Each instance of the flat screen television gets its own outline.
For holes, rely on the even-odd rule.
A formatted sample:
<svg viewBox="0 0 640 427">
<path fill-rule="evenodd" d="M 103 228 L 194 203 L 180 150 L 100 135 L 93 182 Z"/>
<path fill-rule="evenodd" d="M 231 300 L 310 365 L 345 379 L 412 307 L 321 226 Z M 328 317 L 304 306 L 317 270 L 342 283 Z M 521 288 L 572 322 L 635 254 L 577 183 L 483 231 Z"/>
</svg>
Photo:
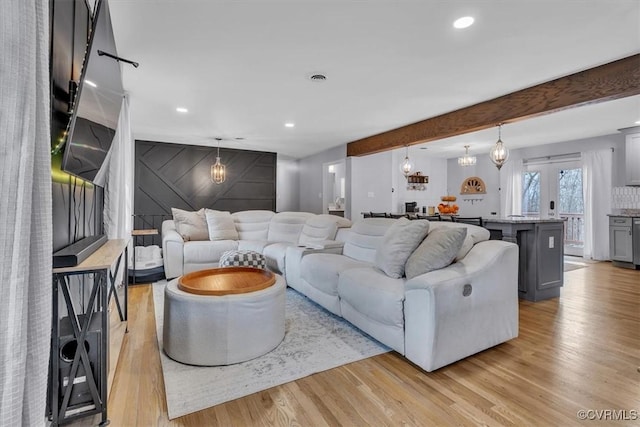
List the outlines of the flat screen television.
<svg viewBox="0 0 640 427">
<path fill-rule="evenodd" d="M 108 4 L 108 0 L 98 0 L 95 6 L 91 29 L 72 113 L 67 127 L 62 166 L 63 170 L 87 181 L 93 182 L 105 159 L 113 141 L 122 103 L 124 92 L 122 84 L 120 65 L 115 59 L 100 53 L 105 52 L 112 55 L 117 55 Z"/>
</svg>

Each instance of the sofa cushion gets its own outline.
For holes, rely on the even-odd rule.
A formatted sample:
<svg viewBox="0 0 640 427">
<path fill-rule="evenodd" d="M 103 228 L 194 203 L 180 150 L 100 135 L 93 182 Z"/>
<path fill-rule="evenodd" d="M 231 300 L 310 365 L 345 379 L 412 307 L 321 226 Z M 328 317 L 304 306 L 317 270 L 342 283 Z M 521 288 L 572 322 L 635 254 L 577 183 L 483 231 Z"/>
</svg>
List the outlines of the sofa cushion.
<svg viewBox="0 0 640 427">
<path fill-rule="evenodd" d="M 197 211 L 187 211 L 175 208 L 171 208 L 173 218 L 177 232 L 181 235 L 184 241 L 196 240 L 195 241 L 209 240 L 209 233 L 206 221 L 204 208 Z"/>
<path fill-rule="evenodd" d="M 490 236 L 489 230 L 485 228 L 470 224 L 466 224 L 449 222 L 440 221 L 438 222 L 431 222 L 430 229 L 431 231 L 436 229 L 445 228 L 450 228 L 463 227 L 467 229 L 467 235 L 463 243 L 461 248 L 456 256 L 455 261 L 458 261 L 465 257 L 474 245 L 482 241 L 489 240 Z"/>
<path fill-rule="evenodd" d="M 263 253 L 266 259 L 266 263 L 268 268 L 273 271 L 279 274 L 283 274 L 285 271 L 285 257 L 288 246 L 289 247 L 294 245 L 290 243 L 273 243 L 263 248 Z"/>
<path fill-rule="evenodd" d="M 245 211 L 236 212 L 232 214 L 240 240 L 267 240 L 269 226 L 271 219 L 275 214 L 271 211 L 263 210 L 251 210 Z"/>
<path fill-rule="evenodd" d="M 209 236 L 209 240 L 213 241 L 218 240 L 238 240 L 238 234 L 232 217 L 229 212 L 223 212 L 205 209 L 205 216 L 208 228 Z"/>
<path fill-rule="evenodd" d="M 454 228 L 440 228 L 433 231 L 429 234 L 408 259 L 405 267 L 406 277 L 409 279 L 425 273 L 443 268 L 451 264 L 454 260 L 462 245 L 467 234 L 467 227 L 456 227 Z"/>
<path fill-rule="evenodd" d="M 405 265 L 409 257 L 427 235 L 429 228 L 429 221 L 423 220 L 410 220 L 406 218 L 400 218 L 386 231 L 381 245 L 376 252 L 375 265 L 387 275 L 392 278 L 402 278 L 405 272 Z"/>
<path fill-rule="evenodd" d="M 195 264 L 201 263 L 203 264 L 218 263 L 222 254 L 227 251 L 237 249 L 238 245 L 238 242 L 233 240 L 220 240 L 215 242 L 207 241 L 192 241 L 184 244 L 184 263 Z"/>
<path fill-rule="evenodd" d="M 343 254 L 354 259 L 370 263 L 374 263 L 377 250 L 382 243 L 385 234 L 388 229 L 397 220 L 388 218 L 367 218 L 355 222 L 345 237 L 345 242 Z"/>
<path fill-rule="evenodd" d="M 299 237 L 298 244 L 304 246 L 327 240 L 334 240 L 338 227 L 338 223 L 331 217 L 338 218 L 331 215 L 317 215 L 307 219 L 302 229 Z"/>
<path fill-rule="evenodd" d="M 284 242 L 297 244 L 302 228 L 308 219 L 315 215 L 307 212 L 282 212 L 274 215 L 270 222 L 267 239 L 270 242 Z"/>
<path fill-rule="evenodd" d="M 389 277 L 375 267 L 348 269 L 340 274 L 338 288 L 340 299 L 348 302 L 351 307 L 368 318 L 385 325 L 403 328 L 404 322 L 403 306 L 404 298 L 404 279 Z"/>
<path fill-rule="evenodd" d="M 264 253 L 264 248 L 272 243 L 265 240 L 240 240 L 238 243 L 238 250 L 247 250 L 254 251 L 260 253 Z"/>
<path fill-rule="evenodd" d="M 365 267 L 371 265 L 365 262 L 358 261 L 346 256 L 336 254 L 322 253 L 313 253 L 304 256 L 300 264 L 301 277 L 310 285 L 326 294 L 337 296 L 338 280 L 340 273 L 351 268 Z"/>
</svg>

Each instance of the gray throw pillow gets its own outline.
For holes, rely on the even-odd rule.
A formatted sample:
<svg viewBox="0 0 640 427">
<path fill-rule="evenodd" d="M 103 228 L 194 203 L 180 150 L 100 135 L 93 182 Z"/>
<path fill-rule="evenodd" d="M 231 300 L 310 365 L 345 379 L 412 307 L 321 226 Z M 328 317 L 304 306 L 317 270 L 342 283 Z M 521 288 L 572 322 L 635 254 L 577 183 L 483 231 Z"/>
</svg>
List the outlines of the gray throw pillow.
<svg viewBox="0 0 640 427">
<path fill-rule="evenodd" d="M 187 211 L 175 208 L 172 208 L 172 213 L 177 232 L 181 235 L 184 241 L 196 241 L 209 240 L 209 232 L 205 216 L 204 208 L 194 212 L 192 211 Z"/>
<path fill-rule="evenodd" d="M 400 278 L 404 275 L 406 262 L 410 255 L 418 246 L 428 233 L 429 227 L 429 222 L 425 220 L 409 220 L 405 218 L 400 218 L 388 229 L 383 238 L 381 245 L 376 252 L 375 265 L 391 278 Z"/>
<path fill-rule="evenodd" d="M 452 263 L 461 248 L 466 237 L 467 231 L 466 227 L 436 229 L 431 232 L 411 255 L 406 262 L 405 271 L 408 280 L 419 275 L 446 267 Z"/>
</svg>

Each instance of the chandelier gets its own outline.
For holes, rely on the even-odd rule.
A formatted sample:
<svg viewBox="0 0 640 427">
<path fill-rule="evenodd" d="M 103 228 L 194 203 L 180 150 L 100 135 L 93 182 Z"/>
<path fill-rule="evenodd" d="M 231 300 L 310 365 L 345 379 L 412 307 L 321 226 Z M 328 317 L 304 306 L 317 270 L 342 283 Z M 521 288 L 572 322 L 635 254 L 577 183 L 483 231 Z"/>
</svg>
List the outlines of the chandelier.
<svg viewBox="0 0 640 427">
<path fill-rule="evenodd" d="M 498 139 L 496 143 L 489 153 L 491 161 L 495 164 L 499 171 L 509 158 L 509 151 L 504 144 L 501 139 L 501 129 L 502 125 L 501 123 L 498 125 L 499 129 L 499 135 Z"/>
<path fill-rule="evenodd" d="M 464 145 L 465 151 L 465 155 L 461 157 L 458 158 L 458 164 L 461 166 L 470 166 L 475 165 L 477 160 L 475 156 L 470 156 L 469 153 L 469 145 Z"/>
<path fill-rule="evenodd" d="M 408 156 L 408 144 L 406 147 L 406 153 L 404 161 L 400 164 L 400 169 L 404 176 L 407 177 L 411 174 L 412 171 L 414 166 Z"/>
<path fill-rule="evenodd" d="M 221 184 L 225 181 L 226 177 L 225 165 L 221 163 L 219 150 L 220 142 L 221 138 L 215 138 L 218 142 L 216 161 L 211 167 L 210 172 L 210 177 L 211 181 L 217 184 Z"/>
</svg>

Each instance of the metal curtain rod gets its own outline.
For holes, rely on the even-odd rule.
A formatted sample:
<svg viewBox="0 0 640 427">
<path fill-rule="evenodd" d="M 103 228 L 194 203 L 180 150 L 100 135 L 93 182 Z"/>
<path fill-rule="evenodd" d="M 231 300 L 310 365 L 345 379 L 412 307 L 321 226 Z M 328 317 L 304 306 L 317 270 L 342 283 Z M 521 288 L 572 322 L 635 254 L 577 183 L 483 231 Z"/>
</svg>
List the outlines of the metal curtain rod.
<svg viewBox="0 0 640 427">
<path fill-rule="evenodd" d="M 139 63 L 129 60 L 122 58 L 106 52 L 99 50 L 97 50 L 98 55 L 101 56 L 106 56 L 114 59 L 118 61 L 124 62 L 130 64 L 136 68 L 139 66 Z"/>
<path fill-rule="evenodd" d="M 533 158 L 523 159 L 523 164 L 531 163 L 535 163 L 547 161 L 568 160 L 575 160 L 580 159 L 582 153 L 576 152 L 574 153 L 570 153 L 555 155 L 542 156 Z"/>
</svg>

